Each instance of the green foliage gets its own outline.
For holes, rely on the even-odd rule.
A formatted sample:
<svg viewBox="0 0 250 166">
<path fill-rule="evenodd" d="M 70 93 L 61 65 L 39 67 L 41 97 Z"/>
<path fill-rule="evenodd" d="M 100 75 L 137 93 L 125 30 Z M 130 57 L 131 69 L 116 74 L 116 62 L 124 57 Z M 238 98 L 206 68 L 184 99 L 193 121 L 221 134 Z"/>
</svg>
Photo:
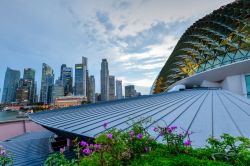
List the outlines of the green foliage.
<svg viewBox="0 0 250 166">
<path fill-rule="evenodd" d="M 248 138 L 240 137 L 235 137 L 231 136 L 228 134 L 223 134 L 221 137 L 221 139 L 209 138 L 208 141 L 209 146 L 206 148 L 209 149 L 212 153 L 212 157 L 214 160 L 218 160 L 225 161 L 231 163 L 235 165 L 250 165 L 250 150 L 249 152 L 250 145 L 250 141 Z"/>
<path fill-rule="evenodd" d="M 53 153 L 55 154 L 51 154 L 45 162 L 45 165 L 48 166 L 52 166 L 57 165 L 55 166 L 59 165 L 68 166 L 70 165 L 70 163 L 65 157 L 63 153 Z"/>
<path fill-rule="evenodd" d="M 13 162 L 13 160 L 9 151 L 5 150 L 3 146 L 0 145 L 0 165 L 4 166 L 8 164 L 12 164 Z"/>
<path fill-rule="evenodd" d="M 144 130 L 142 122 L 135 122 L 130 130 L 123 131 L 116 129 L 110 129 L 96 137 L 95 144 L 88 144 L 88 142 L 75 140 L 74 150 L 76 155 L 76 159 L 71 161 L 67 160 L 64 155 L 64 148 L 62 148 L 60 153 L 52 154 L 46 161 L 45 165 L 52 166 L 56 165 L 73 166 L 118 166 L 122 165 L 143 166 L 201 166 L 205 165 L 212 166 L 227 166 L 231 165 L 242 166 L 246 166 L 250 165 L 250 156 L 249 147 L 250 143 L 249 139 L 241 137 L 233 137 L 227 134 L 222 135 L 220 139 L 208 138 L 208 147 L 194 149 L 191 145 L 190 135 L 191 133 L 187 131 L 177 132 L 177 128 L 176 126 L 161 128 L 163 127 L 154 128 L 154 131 L 162 136 L 164 144 L 158 143 L 150 137 L 150 135 Z M 106 130 L 107 124 L 104 125 Z"/>
</svg>

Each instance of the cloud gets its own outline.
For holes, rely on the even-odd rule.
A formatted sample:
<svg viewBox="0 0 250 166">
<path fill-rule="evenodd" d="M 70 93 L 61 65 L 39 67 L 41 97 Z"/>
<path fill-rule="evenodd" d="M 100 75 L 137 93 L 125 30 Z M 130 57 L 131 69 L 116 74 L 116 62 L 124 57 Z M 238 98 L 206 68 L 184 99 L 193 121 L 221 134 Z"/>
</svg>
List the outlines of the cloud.
<svg viewBox="0 0 250 166">
<path fill-rule="evenodd" d="M 55 71 L 57 78 L 60 72 L 60 66 L 63 62 L 72 67 L 77 63 L 81 62 L 81 56 L 88 57 L 90 75 L 91 74 L 95 75 L 96 81 L 97 92 L 100 92 L 100 66 L 102 58 L 108 58 L 110 73 L 124 79 L 124 82 L 136 85 L 144 94 L 149 92 L 149 88 L 165 62 L 171 53 L 175 45 L 182 34 L 193 22 L 221 6 L 233 1 L 234 0 L 191 0 L 177 0 L 173 1 L 161 0 L 95 0 L 91 1 L 83 0 L 76 0 L 72 1 L 64 0 L 32 0 L 16 0 L 10 1 L 4 0 L 0 2 L 0 18 L 1 22 L 0 31 L 0 72 L 0 78 L 4 78 L 4 75 L 7 65 L 13 68 L 21 70 L 26 67 L 33 67 L 36 71 L 36 79 L 40 88 L 41 70 L 41 66 L 43 62 L 48 63 Z M 0 86 L 2 90 L 3 85 L 3 79 L 0 79 Z"/>
<path fill-rule="evenodd" d="M 105 27 L 106 31 L 111 31 L 115 29 L 115 27 L 111 22 L 109 18 L 109 16 L 107 12 L 103 12 L 99 11 L 97 12 L 96 13 L 96 17 L 100 24 L 101 24 Z"/>
<path fill-rule="evenodd" d="M 116 9 L 119 10 L 125 10 L 129 8 L 130 6 L 131 8 L 132 2 L 133 1 L 125 0 L 118 0 L 114 2 L 112 6 Z"/>
</svg>

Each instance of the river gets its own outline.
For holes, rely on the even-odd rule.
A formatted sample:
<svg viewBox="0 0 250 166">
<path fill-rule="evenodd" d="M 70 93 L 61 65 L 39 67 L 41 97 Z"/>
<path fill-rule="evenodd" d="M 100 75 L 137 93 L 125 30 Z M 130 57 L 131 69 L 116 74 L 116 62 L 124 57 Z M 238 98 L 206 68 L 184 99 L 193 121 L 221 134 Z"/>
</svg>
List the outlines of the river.
<svg viewBox="0 0 250 166">
<path fill-rule="evenodd" d="M 0 112 L 0 122 L 12 120 L 16 120 L 19 119 L 15 117 L 19 114 L 18 113 L 17 111 L 6 111 L 4 112 Z"/>
</svg>

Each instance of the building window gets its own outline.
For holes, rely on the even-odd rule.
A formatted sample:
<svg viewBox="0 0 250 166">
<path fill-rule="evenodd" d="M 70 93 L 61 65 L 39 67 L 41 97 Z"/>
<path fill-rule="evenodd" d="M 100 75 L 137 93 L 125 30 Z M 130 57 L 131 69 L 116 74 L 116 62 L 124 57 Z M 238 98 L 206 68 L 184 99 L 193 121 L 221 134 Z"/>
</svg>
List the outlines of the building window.
<svg viewBox="0 0 250 166">
<path fill-rule="evenodd" d="M 245 77 L 246 85 L 247 97 L 250 98 L 250 75 L 246 75 Z"/>
</svg>

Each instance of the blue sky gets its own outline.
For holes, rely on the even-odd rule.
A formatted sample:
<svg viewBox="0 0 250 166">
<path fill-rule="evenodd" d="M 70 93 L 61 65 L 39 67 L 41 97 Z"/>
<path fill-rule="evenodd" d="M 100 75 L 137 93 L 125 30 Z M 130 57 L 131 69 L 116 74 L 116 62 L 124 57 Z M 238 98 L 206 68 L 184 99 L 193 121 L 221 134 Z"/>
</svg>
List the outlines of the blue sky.
<svg viewBox="0 0 250 166">
<path fill-rule="evenodd" d="M 59 77 L 60 65 L 64 63 L 71 67 L 80 62 L 82 56 L 88 57 L 88 61 L 90 74 L 95 75 L 97 92 L 100 90 L 100 66 L 102 58 L 107 58 L 109 63 L 109 70 L 111 75 L 115 75 L 118 79 L 122 79 L 124 84 L 135 84 L 137 89 L 147 95 L 154 80 L 170 54 L 178 40 L 185 30 L 195 21 L 221 6 L 234 1 L 232 0 L 124 0 L 46 0 L 0 0 L 0 7 L 0 86 L 2 90 L 4 77 L 7 66 L 11 68 L 21 70 L 22 74 L 25 67 L 30 67 L 36 69 L 36 79 L 38 83 L 38 90 L 40 90 L 41 70 L 43 62 L 47 63 L 54 69 L 56 77 Z"/>
</svg>

